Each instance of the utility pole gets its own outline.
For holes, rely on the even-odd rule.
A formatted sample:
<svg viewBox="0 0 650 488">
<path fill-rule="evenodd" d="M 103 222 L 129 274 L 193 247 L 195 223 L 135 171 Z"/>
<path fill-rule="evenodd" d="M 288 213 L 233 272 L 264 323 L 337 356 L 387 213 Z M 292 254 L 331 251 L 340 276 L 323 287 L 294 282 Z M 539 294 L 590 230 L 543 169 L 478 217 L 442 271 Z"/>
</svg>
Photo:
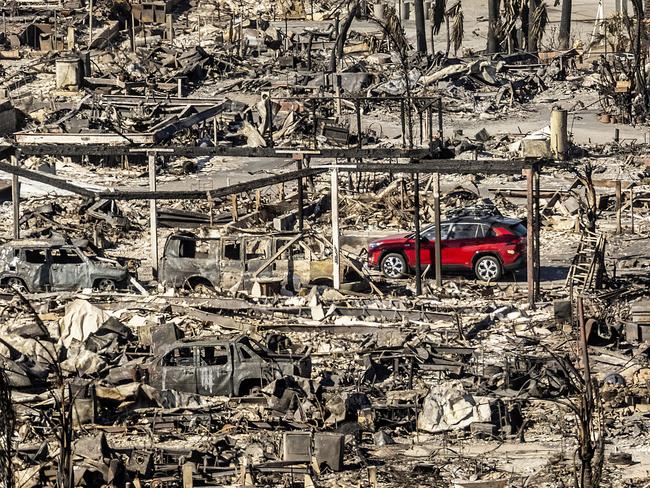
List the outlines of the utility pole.
<svg viewBox="0 0 650 488">
<path fill-rule="evenodd" d="M 500 0 L 488 0 L 488 42 L 487 46 L 488 54 L 492 54 L 497 52 L 498 48 L 496 36 L 496 26 L 499 15 Z"/>
<path fill-rule="evenodd" d="M 565 50 L 569 49 L 570 43 L 571 22 L 572 8 L 572 0 L 562 0 L 562 5 L 560 25 L 559 34 L 559 48 Z"/>
<path fill-rule="evenodd" d="M 423 54 L 427 55 L 427 51 L 426 32 L 425 23 L 424 0 L 414 0 L 415 13 L 416 35 L 416 42 L 417 52 Z"/>
</svg>

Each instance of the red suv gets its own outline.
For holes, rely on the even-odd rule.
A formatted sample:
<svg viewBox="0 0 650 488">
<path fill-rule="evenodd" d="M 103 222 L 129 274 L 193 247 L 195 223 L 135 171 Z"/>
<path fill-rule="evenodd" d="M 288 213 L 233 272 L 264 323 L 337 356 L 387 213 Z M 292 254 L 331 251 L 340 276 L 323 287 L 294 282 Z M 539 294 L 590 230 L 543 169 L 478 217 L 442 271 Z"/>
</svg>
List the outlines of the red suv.
<svg viewBox="0 0 650 488">
<path fill-rule="evenodd" d="M 477 278 L 486 281 L 494 281 L 499 279 L 505 270 L 513 270 L 523 268 L 526 262 L 526 228 L 520 220 L 512 219 L 497 215 L 488 216 L 460 216 L 449 219 L 441 223 L 441 253 L 443 269 L 473 271 Z M 405 275 L 415 268 L 415 246 L 414 233 L 391 236 L 373 241 L 368 246 L 368 264 L 371 269 L 379 269 L 387 278 L 397 278 Z M 421 230 L 421 248 L 420 255 L 422 269 L 435 264 L 435 226 L 431 225 Z"/>
</svg>

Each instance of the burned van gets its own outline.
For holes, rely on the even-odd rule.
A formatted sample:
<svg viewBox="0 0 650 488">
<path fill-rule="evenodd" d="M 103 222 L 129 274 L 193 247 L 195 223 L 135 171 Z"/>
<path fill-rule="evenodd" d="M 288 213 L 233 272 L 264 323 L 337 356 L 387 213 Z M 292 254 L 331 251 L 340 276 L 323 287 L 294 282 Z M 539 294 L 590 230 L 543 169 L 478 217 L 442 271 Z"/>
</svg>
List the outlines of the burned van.
<svg viewBox="0 0 650 488">
<path fill-rule="evenodd" d="M 218 289 L 228 289 L 238 284 L 241 289 L 250 290 L 254 282 L 266 279 L 274 279 L 279 281 L 289 289 L 296 289 L 309 284 L 332 284 L 332 269 L 331 250 L 325 241 L 315 236 L 299 234 L 237 234 L 203 238 L 191 233 L 175 233 L 167 238 L 159 267 L 159 281 L 166 286 L 195 289 L 202 286 Z"/>
</svg>

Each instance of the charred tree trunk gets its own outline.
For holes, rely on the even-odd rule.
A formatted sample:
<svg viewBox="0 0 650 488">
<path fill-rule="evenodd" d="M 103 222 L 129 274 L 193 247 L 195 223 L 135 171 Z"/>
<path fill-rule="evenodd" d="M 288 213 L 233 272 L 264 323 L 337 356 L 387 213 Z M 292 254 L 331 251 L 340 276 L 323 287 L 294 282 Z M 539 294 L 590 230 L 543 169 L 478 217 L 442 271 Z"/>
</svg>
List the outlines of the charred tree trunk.
<svg viewBox="0 0 650 488">
<path fill-rule="evenodd" d="M 572 0 L 562 0 L 562 6 L 561 17 L 559 35 L 559 47 L 564 50 L 569 49 L 570 43 L 571 24 L 572 6 Z"/>
<path fill-rule="evenodd" d="M 632 2 L 636 18 L 636 35 L 634 41 L 634 53 L 635 91 L 643 97 L 643 109 L 647 112 L 649 104 L 648 94 L 646 88 L 646 83 L 645 70 L 641 67 L 645 66 L 645 50 L 642 51 L 642 42 L 641 40 L 644 35 L 643 28 L 644 13 L 642 0 L 633 0 Z M 645 7 L 646 15 L 650 7 L 650 0 L 646 0 Z"/>
<path fill-rule="evenodd" d="M 539 0 L 528 0 L 528 22 L 527 24 L 528 28 L 527 32 L 528 36 L 528 45 L 527 47 L 529 52 L 533 53 L 537 52 L 538 48 L 538 41 L 534 27 L 535 22 L 534 20 L 535 12 L 539 4 Z"/>
<path fill-rule="evenodd" d="M 489 0 L 488 3 L 488 39 L 487 50 L 489 54 L 498 52 L 498 45 L 496 35 L 496 26 L 499 16 L 499 12 L 500 0 Z"/>
<path fill-rule="evenodd" d="M 331 54 L 329 64 L 329 72 L 336 72 L 337 66 L 337 57 L 342 60 L 344 46 L 347 39 L 348 33 L 352 23 L 359 10 L 359 4 L 355 2 L 349 13 L 342 25 L 339 33 L 337 37 L 336 42 Z"/>
<path fill-rule="evenodd" d="M 445 57 L 449 56 L 451 40 L 450 29 L 449 20 L 449 16 L 445 14 L 446 35 L 446 48 Z"/>
<path fill-rule="evenodd" d="M 14 428 L 15 420 L 13 407 L 11 399 L 11 390 L 4 370 L 0 370 L 0 488 L 13 488 L 12 449 L 12 439 Z"/>
<path fill-rule="evenodd" d="M 425 23 L 424 0 L 415 0 L 414 3 L 415 16 L 416 36 L 416 44 L 417 52 L 426 55 L 427 53 L 426 30 Z"/>
</svg>

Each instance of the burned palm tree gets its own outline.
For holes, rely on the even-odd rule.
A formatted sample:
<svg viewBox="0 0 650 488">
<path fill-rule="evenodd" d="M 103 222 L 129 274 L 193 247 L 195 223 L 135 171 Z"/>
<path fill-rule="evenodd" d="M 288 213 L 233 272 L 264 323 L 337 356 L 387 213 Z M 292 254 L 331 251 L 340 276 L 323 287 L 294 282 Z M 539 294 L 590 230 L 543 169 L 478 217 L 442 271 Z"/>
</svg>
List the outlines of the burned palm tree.
<svg viewBox="0 0 650 488">
<path fill-rule="evenodd" d="M 462 43 L 464 35 L 464 16 L 460 0 L 446 11 L 447 24 L 451 18 L 452 23 L 451 28 L 450 39 L 453 44 L 454 50 L 454 55 L 456 55 L 458 50 Z"/>
<path fill-rule="evenodd" d="M 497 52 L 500 44 L 497 40 L 497 33 L 499 21 L 500 0 L 488 0 L 488 27 L 487 50 L 489 54 Z"/>
<path fill-rule="evenodd" d="M 532 15 L 529 16 L 529 51 L 534 52 L 538 51 L 539 43 L 542 38 L 548 23 L 548 14 L 546 5 L 543 1 L 532 10 Z"/>
<path fill-rule="evenodd" d="M 407 107 L 406 114 L 409 138 L 409 146 L 412 146 L 413 141 L 412 130 L 411 100 L 411 89 L 409 76 L 410 68 L 409 52 L 410 47 L 403 28 L 395 10 L 393 7 L 387 7 L 384 13 L 384 20 L 373 18 L 372 20 L 377 23 L 391 43 L 399 60 L 401 71 L 405 82 L 406 100 Z"/>
<path fill-rule="evenodd" d="M 520 23 L 523 27 L 524 31 L 527 32 L 527 13 L 526 0 L 503 0 L 503 7 L 495 24 L 494 30 L 495 42 L 497 46 L 502 46 L 506 45 L 508 53 L 512 53 L 519 48 L 517 33 L 517 25 Z"/>
<path fill-rule="evenodd" d="M 335 45 L 331 52 L 329 64 L 329 72 L 336 72 L 337 58 L 339 63 L 343 57 L 345 41 L 346 42 L 349 30 L 354 19 L 357 15 L 360 8 L 358 2 L 354 2 L 345 20 L 342 25 L 336 40 Z"/>
<path fill-rule="evenodd" d="M 445 20 L 446 4 L 446 0 L 435 0 L 431 5 L 430 15 L 431 21 L 431 50 L 435 55 L 434 36 L 438 34 L 442 25 Z"/>
<path fill-rule="evenodd" d="M 646 113 L 650 105 L 650 102 L 646 87 L 647 84 L 645 70 L 641 67 L 645 66 L 646 60 L 646 51 L 641 49 L 642 26 L 644 19 L 644 10 L 642 0 L 632 0 L 633 7 L 635 12 L 636 20 L 636 31 L 633 44 L 635 65 L 634 66 L 634 72 L 635 90 L 642 99 L 642 107 Z M 649 2 L 646 2 L 646 11 Z"/>
<path fill-rule="evenodd" d="M 560 25 L 559 34 L 559 44 L 560 49 L 568 49 L 570 42 L 571 23 L 572 9 L 572 0 L 562 0 L 562 5 Z"/>
<path fill-rule="evenodd" d="M 434 35 L 438 35 L 444 21 L 446 28 L 446 55 L 448 56 L 451 49 L 452 42 L 454 47 L 454 54 L 456 54 L 463 40 L 464 34 L 464 18 L 461 1 L 457 1 L 448 8 L 446 0 L 437 0 L 432 4 L 431 11 L 431 19 L 432 17 L 431 28 L 432 50 L 435 53 L 434 44 Z"/>
</svg>

